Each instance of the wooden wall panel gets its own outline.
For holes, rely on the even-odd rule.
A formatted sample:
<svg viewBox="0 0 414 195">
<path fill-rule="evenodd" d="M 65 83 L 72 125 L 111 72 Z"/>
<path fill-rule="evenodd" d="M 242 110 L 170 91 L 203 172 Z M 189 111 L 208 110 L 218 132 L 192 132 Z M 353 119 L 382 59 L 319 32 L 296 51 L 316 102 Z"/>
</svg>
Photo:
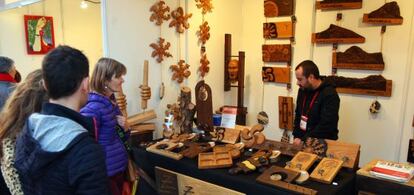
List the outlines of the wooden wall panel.
<svg viewBox="0 0 414 195">
<path fill-rule="evenodd" d="M 292 53 L 290 44 L 274 44 L 270 45 L 262 45 L 262 60 L 265 62 L 291 62 L 291 53 Z"/>
<path fill-rule="evenodd" d="M 293 22 L 289 21 L 285 22 L 279 22 L 263 23 L 263 37 L 266 39 L 287 38 L 289 38 L 293 37 Z"/>
<path fill-rule="evenodd" d="M 288 16 L 293 15 L 294 9 L 294 0 L 265 0 L 264 3 L 264 13 L 265 17 Z"/>
<path fill-rule="evenodd" d="M 290 68 L 288 67 L 262 67 L 262 80 L 265 82 L 288 83 L 290 83 Z"/>
</svg>

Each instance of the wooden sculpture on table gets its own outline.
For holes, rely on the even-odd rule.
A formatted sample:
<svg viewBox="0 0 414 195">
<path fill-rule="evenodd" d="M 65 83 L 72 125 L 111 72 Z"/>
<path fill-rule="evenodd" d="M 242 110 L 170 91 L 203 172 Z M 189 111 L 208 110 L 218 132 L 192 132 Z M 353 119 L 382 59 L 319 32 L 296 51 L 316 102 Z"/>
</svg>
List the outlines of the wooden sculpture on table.
<svg viewBox="0 0 414 195">
<path fill-rule="evenodd" d="M 291 15 L 293 15 L 294 0 L 264 0 L 264 13 L 265 17 L 288 16 Z"/>
<path fill-rule="evenodd" d="M 183 133 L 192 133 L 192 129 L 194 118 L 194 117 L 196 110 L 195 106 L 191 101 L 191 89 L 187 87 L 181 87 L 181 90 L 180 95 L 178 100 L 181 114 L 182 117 L 180 123 L 180 132 Z"/>
<path fill-rule="evenodd" d="M 362 8 L 362 0 L 323 0 L 321 1 L 316 1 L 316 9 L 327 10 L 332 10 L 351 9 L 358 9 Z"/>
<path fill-rule="evenodd" d="M 202 130 L 207 131 L 212 131 L 213 129 L 213 122 L 212 115 L 213 117 L 212 99 L 212 95 L 210 86 L 205 83 L 203 79 L 197 83 L 197 84 L 195 88 L 196 104 L 197 114 L 197 127 Z"/>
<path fill-rule="evenodd" d="M 246 148 L 251 148 L 255 145 L 260 145 L 264 143 L 266 139 L 265 135 L 261 132 L 264 130 L 264 126 L 260 124 L 256 124 L 251 128 L 245 128 L 241 131 L 241 135 L 242 141 L 245 145 Z"/>
<path fill-rule="evenodd" d="M 191 72 L 189 70 L 190 65 L 185 63 L 185 61 L 184 60 L 180 60 L 178 63 L 170 66 L 171 71 L 173 71 L 172 80 L 176 80 L 178 83 L 182 83 L 184 79 L 189 77 L 191 74 Z"/>
<path fill-rule="evenodd" d="M 160 0 L 162 1 L 157 2 L 152 6 L 151 6 L 150 10 L 152 13 L 150 17 L 150 21 L 156 23 L 156 25 L 160 26 L 163 22 L 164 20 L 167 21 L 170 19 L 170 13 L 169 15 L 170 8 L 166 5 L 164 1 Z"/>
<path fill-rule="evenodd" d="M 379 96 L 390 97 L 392 92 L 392 81 L 386 79 L 380 75 L 371 75 L 364 78 L 350 78 L 338 76 L 332 76 L 322 77 L 326 82 L 334 84 L 337 88 L 338 93 L 360 94 L 363 95 L 372 95 Z"/>
<path fill-rule="evenodd" d="M 403 17 L 401 17 L 400 12 L 399 6 L 398 6 L 397 2 L 393 1 L 385 4 L 383 6 L 376 10 L 368 14 L 364 14 L 363 17 L 363 23 L 382 24 L 402 24 L 403 22 Z"/>
<path fill-rule="evenodd" d="M 344 52 L 333 52 L 332 63 L 332 67 L 334 68 L 347 69 L 370 70 L 384 70 L 384 64 L 383 57 L 381 52 L 375 53 L 368 53 L 361 49 L 360 47 L 356 46 L 352 46 Z"/>
<path fill-rule="evenodd" d="M 188 19 L 191 18 L 192 14 L 185 14 L 182 7 L 178 7 L 177 9 L 171 12 L 172 19 L 169 25 L 169 27 L 174 27 L 176 28 L 176 32 L 181 33 L 182 33 L 191 26 L 190 25 L 188 22 Z"/>
<path fill-rule="evenodd" d="M 317 33 L 313 33 L 312 36 L 312 43 L 364 43 L 366 39 L 362 36 L 350 30 L 331 24 L 327 30 Z"/>
<path fill-rule="evenodd" d="M 168 52 L 169 46 L 170 48 L 170 43 L 168 42 L 167 41 L 165 45 L 165 39 L 159 37 L 158 43 L 154 43 L 150 44 L 150 48 L 151 46 L 154 50 L 152 53 L 151 57 L 156 57 L 157 62 L 160 63 L 164 60 L 164 57 L 172 57 L 172 55 Z"/>
<path fill-rule="evenodd" d="M 140 87 L 141 91 L 141 109 L 145 110 L 146 108 L 147 110 L 147 101 L 150 99 L 151 95 L 151 90 L 149 86 L 148 85 L 148 61 L 146 60 L 144 61 L 143 76 L 143 83 Z"/>
<path fill-rule="evenodd" d="M 247 107 L 244 107 L 244 79 L 245 57 L 245 52 L 240 51 L 238 56 L 232 56 L 231 51 L 232 53 L 231 44 L 231 34 L 225 34 L 224 65 L 224 91 L 230 91 L 232 87 L 237 87 L 237 109 L 236 124 L 241 125 L 245 125 L 246 123 Z M 237 85 L 231 85 L 232 82 L 230 78 L 230 68 L 229 70 L 230 61 L 235 67 L 237 63 Z M 238 57 L 237 61 L 232 61 L 232 57 Z"/>
</svg>

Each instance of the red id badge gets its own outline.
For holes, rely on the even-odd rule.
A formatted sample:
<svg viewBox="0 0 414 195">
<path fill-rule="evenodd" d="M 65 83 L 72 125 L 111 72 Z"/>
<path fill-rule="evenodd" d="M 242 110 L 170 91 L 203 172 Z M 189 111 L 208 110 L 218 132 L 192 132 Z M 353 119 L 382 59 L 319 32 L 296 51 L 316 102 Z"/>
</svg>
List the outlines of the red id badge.
<svg viewBox="0 0 414 195">
<path fill-rule="evenodd" d="M 307 125 L 307 123 L 308 117 L 307 117 L 303 115 L 301 117 L 300 125 L 300 129 L 304 131 L 306 131 Z"/>
</svg>

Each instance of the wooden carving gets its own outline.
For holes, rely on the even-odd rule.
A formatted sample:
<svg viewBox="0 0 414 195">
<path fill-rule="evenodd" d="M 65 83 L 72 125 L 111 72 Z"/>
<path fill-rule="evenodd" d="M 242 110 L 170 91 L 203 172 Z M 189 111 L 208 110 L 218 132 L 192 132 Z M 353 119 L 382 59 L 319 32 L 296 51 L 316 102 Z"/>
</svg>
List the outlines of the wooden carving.
<svg viewBox="0 0 414 195">
<path fill-rule="evenodd" d="M 285 44 L 277 45 L 279 44 L 276 44 L 272 45 L 262 45 L 262 58 L 264 62 L 291 62 L 291 45 L 289 44 Z"/>
<path fill-rule="evenodd" d="M 355 144 L 336 141 L 330 140 L 325 140 L 327 144 L 327 148 L 326 155 L 328 158 L 332 158 L 336 159 L 341 160 L 344 162 L 341 166 L 353 169 L 357 168 L 359 163 L 360 146 L 359 144 Z"/>
<path fill-rule="evenodd" d="M 177 9 L 171 12 L 172 20 L 169 25 L 169 27 L 175 27 L 177 32 L 180 33 L 182 33 L 191 26 L 190 25 L 188 22 L 188 19 L 191 18 L 192 14 L 184 14 L 183 8 L 182 7 L 178 7 Z"/>
<path fill-rule="evenodd" d="M 212 152 L 210 153 L 200 153 L 198 156 L 198 168 L 201 169 L 221 168 L 230 167 L 233 165 L 232 157 L 230 153 L 231 152 Z"/>
<path fill-rule="evenodd" d="M 144 62 L 144 66 L 143 75 L 144 73 L 143 80 L 143 84 L 139 87 L 141 90 L 141 109 L 145 110 L 147 107 L 147 101 L 150 99 L 151 95 L 151 90 L 149 86 L 148 85 L 148 62 L 146 59 Z"/>
<path fill-rule="evenodd" d="M 292 132 L 293 128 L 293 98 L 291 97 L 287 97 L 279 96 L 278 100 L 279 102 L 279 128 L 284 129 L 291 130 Z"/>
<path fill-rule="evenodd" d="M 362 36 L 350 30 L 331 24 L 329 28 L 327 30 L 317 33 L 313 33 L 312 36 L 312 43 L 364 43 L 366 39 Z"/>
<path fill-rule="evenodd" d="M 237 83 L 238 79 L 238 75 L 239 61 L 235 59 L 231 59 L 228 64 L 228 68 L 227 70 L 229 77 L 231 83 Z"/>
<path fill-rule="evenodd" d="M 157 62 L 160 63 L 165 59 L 162 58 L 167 57 L 172 57 L 172 55 L 168 52 L 169 46 L 170 48 L 170 44 L 168 41 L 164 46 L 165 41 L 166 40 L 160 37 L 158 43 L 154 43 L 150 44 L 150 48 L 151 46 L 154 50 L 151 56 L 153 57 L 157 57 Z"/>
<path fill-rule="evenodd" d="M 237 129 L 227 128 L 226 128 L 223 133 L 223 137 L 220 141 L 220 142 L 225 143 L 234 144 L 238 141 L 240 137 L 241 131 Z"/>
<path fill-rule="evenodd" d="M 239 148 L 233 144 L 228 144 L 224 145 L 218 145 L 214 146 L 213 151 L 216 152 L 230 152 L 232 158 L 235 159 L 240 157 L 241 153 Z"/>
<path fill-rule="evenodd" d="M 296 194 L 296 193 L 301 194 L 313 195 L 317 194 L 317 191 L 312 189 L 293 184 L 291 182 L 295 180 L 299 175 L 299 172 L 293 171 L 279 167 L 275 166 L 272 166 L 260 175 L 256 180 L 258 182 L 267 185 L 285 189 L 290 191 Z"/>
<path fill-rule="evenodd" d="M 213 113 L 212 102 L 212 95 L 210 86 L 205 83 L 204 80 L 200 80 L 197 84 L 195 88 L 196 99 L 197 119 L 197 125 L 199 129 L 207 131 L 211 131 L 213 127 L 213 122 L 212 117 Z"/>
<path fill-rule="evenodd" d="M 407 158 L 407 162 L 414 163 L 414 139 L 410 139 L 409 141 L 409 145 Z"/>
<path fill-rule="evenodd" d="M 177 65 L 171 65 L 170 68 L 172 72 L 173 70 L 172 80 L 176 80 L 178 83 L 182 83 L 184 79 L 189 77 L 191 74 L 191 72 L 189 70 L 190 65 L 186 64 L 184 60 L 180 60 Z"/>
<path fill-rule="evenodd" d="M 183 155 L 172 151 L 174 149 L 178 146 L 176 143 L 168 142 L 157 142 L 157 143 L 150 146 L 145 149 L 149 152 L 150 152 L 164 156 L 170 158 L 177 160 L 179 160 L 183 158 Z"/>
<path fill-rule="evenodd" d="M 199 38 L 199 42 L 200 42 L 204 45 L 210 37 L 210 28 L 207 21 L 204 21 L 202 25 L 199 26 L 199 31 L 197 31 L 197 34 Z"/>
<path fill-rule="evenodd" d="M 289 21 L 287 22 L 277 22 L 267 23 L 263 23 L 263 37 L 266 39 L 285 38 L 289 38 L 293 37 L 293 22 Z"/>
<path fill-rule="evenodd" d="M 241 131 L 241 135 L 242 141 L 245 145 L 245 147 L 250 148 L 254 146 L 255 145 L 260 145 L 264 143 L 266 139 L 263 133 L 261 132 L 264 130 L 264 126 L 260 124 L 256 124 L 251 128 L 245 128 Z"/>
<path fill-rule="evenodd" d="M 290 83 L 290 68 L 288 67 L 285 68 L 281 67 L 262 67 L 262 80 L 265 82 L 287 83 Z"/>
<path fill-rule="evenodd" d="M 197 157 L 199 153 L 211 151 L 212 150 L 212 146 L 208 143 L 197 143 L 189 141 L 188 141 L 184 143 L 185 147 L 185 149 L 180 152 L 183 156 L 189 158 L 193 158 Z"/>
<path fill-rule="evenodd" d="M 332 65 L 333 68 L 346 69 L 370 70 L 384 70 L 384 63 L 383 59 L 382 54 L 381 52 L 375 53 L 368 53 L 361 49 L 360 47 L 356 46 L 352 46 L 344 52 L 333 52 Z"/>
<path fill-rule="evenodd" d="M 315 154 L 308 153 L 304 152 L 298 152 L 293 158 L 285 167 L 287 169 L 293 170 L 296 171 L 303 171 L 301 170 L 307 171 L 313 164 L 317 159 L 317 155 Z"/>
<path fill-rule="evenodd" d="M 210 68 L 209 66 L 210 62 L 207 58 L 207 54 L 205 53 L 203 53 L 201 58 L 200 61 L 200 66 L 198 70 L 200 72 L 200 76 L 204 78 L 208 72 L 209 72 Z"/>
<path fill-rule="evenodd" d="M 335 159 L 325 158 L 324 157 L 313 171 L 310 176 L 312 179 L 320 182 L 328 184 L 332 183 L 333 180 L 339 171 L 342 165 L 343 161 Z"/>
<path fill-rule="evenodd" d="M 264 13 L 265 17 L 287 16 L 293 15 L 294 9 L 293 10 L 294 2 L 293 0 L 265 0 L 264 3 Z"/>
<path fill-rule="evenodd" d="M 385 4 L 381 7 L 374 11 L 368 14 L 364 14 L 363 18 L 363 22 L 365 23 L 380 24 L 402 24 L 403 22 L 403 17 L 401 17 L 400 12 L 399 6 L 398 6 L 397 2 L 393 1 Z"/>
<path fill-rule="evenodd" d="M 392 81 L 386 79 L 380 75 L 373 75 L 363 78 L 350 78 L 338 76 L 329 76 L 324 78 L 325 81 L 335 84 L 337 86 L 336 90 L 340 93 L 358 94 L 390 97 L 392 90 Z"/>
<path fill-rule="evenodd" d="M 351 9 L 358 9 L 362 8 L 362 0 L 324 0 L 320 1 L 317 1 L 316 4 L 316 9 L 327 10 L 332 10 Z"/>
<path fill-rule="evenodd" d="M 280 150 L 283 155 L 292 156 L 292 157 L 298 153 L 302 149 L 301 146 L 294 145 L 289 143 L 285 143 L 273 140 L 267 140 L 261 145 L 257 145 L 253 146 L 254 149 L 265 150 Z"/>
<path fill-rule="evenodd" d="M 195 0 L 197 8 L 200 9 L 202 9 L 202 14 L 206 14 L 208 12 L 212 12 L 213 6 L 211 0 Z"/>
<path fill-rule="evenodd" d="M 316 154 L 318 157 L 320 159 L 324 157 L 326 157 L 327 148 L 327 144 L 325 140 L 316 138 L 308 137 L 304 142 L 302 151 L 309 153 Z"/>
<path fill-rule="evenodd" d="M 152 13 L 150 17 L 150 21 L 156 23 L 156 25 L 161 25 L 165 19 L 165 21 L 168 21 L 170 18 L 170 13 L 169 15 L 170 8 L 166 5 L 164 1 L 161 1 L 163 0 L 157 2 L 152 6 L 151 6 L 150 10 Z"/>
<path fill-rule="evenodd" d="M 194 119 L 194 115 L 196 111 L 195 105 L 191 102 L 191 89 L 187 87 L 181 87 L 181 91 L 179 99 L 179 105 L 182 118 L 181 117 L 180 126 L 181 133 L 192 133 L 192 128 Z"/>
</svg>

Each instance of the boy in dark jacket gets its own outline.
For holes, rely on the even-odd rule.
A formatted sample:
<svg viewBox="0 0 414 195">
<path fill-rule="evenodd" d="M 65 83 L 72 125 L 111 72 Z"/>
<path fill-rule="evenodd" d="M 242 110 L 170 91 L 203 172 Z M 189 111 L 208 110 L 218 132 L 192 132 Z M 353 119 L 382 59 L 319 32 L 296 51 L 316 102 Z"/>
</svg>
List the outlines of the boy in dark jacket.
<svg viewBox="0 0 414 195">
<path fill-rule="evenodd" d="M 78 50 L 67 46 L 59 46 L 46 55 L 42 64 L 43 81 L 50 100 L 43 105 L 41 113 L 32 114 L 27 121 L 22 133 L 16 140 L 16 153 L 15 166 L 18 171 L 22 184 L 24 194 L 100 194 L 109 194 L 109 189 L 105 163 L 105 158 L 101 147 L 89 136 L 88 131 L 93 131 L 94 127 L 92 120 L 79 114 L 80 108 L 86 103 L 89 89 L 89 65 L 86 56 Z"/>
</svg>

